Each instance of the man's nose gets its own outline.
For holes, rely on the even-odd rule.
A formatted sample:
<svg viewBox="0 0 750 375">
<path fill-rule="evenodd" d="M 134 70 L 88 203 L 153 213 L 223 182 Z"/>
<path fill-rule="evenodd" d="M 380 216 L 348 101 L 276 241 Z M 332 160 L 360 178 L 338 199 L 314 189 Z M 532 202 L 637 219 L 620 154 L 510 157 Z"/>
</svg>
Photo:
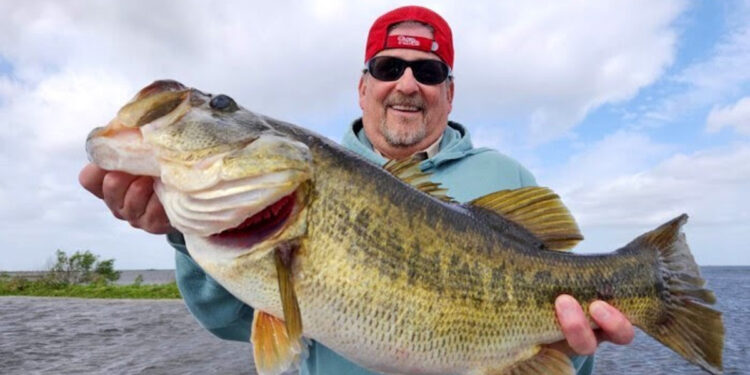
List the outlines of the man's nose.
<svg viewBox="0 0 750 375">
<path fill-rule="evenodd" d="M 407 67 L 404 72 L 402 76 L 398 79 L 396 89 L 404 94 L 409 95 L 415 93 L 419 90 L 419 86 L 418 82 L 414 76 L 411 67 Z"/>
</svg>

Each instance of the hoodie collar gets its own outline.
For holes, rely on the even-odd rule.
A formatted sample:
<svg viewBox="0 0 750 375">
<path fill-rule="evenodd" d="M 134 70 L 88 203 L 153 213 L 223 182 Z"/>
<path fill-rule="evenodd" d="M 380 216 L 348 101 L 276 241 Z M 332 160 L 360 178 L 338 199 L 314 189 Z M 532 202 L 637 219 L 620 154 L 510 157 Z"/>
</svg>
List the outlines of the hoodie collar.
<svg viewBox="0 0 750 375">
<path fill-rule="evenodd" d="M 420 163 L 420 168 L 425 171 L 436 167 L 446 162 L 490 150 L 486 148 L 473 148 L 469 134 L 465 127 L 458 123 L 449 121 L 447 126 L 442 135 L 439 144 L 439 149 L 436 153 Z M 372 144 L 366 136 L 363 130 L 361 117 L 353 122 L 343 137 L 342 144 L 351 150 L 380 165 L 386 164 L 387 160 L 374 150 Z"/>
</svg>

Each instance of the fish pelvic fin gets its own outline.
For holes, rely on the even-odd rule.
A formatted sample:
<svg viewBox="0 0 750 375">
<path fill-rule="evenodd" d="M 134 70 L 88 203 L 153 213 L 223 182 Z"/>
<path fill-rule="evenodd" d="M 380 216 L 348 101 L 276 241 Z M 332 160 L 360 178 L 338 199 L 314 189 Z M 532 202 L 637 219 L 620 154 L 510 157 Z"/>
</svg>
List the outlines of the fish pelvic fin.
<svg viewBox="0 0 750 375">
<path fill-rule="evenodd" d="M 443 188 L 439 183 L 432 182 L 430 179 L 431 173 L 423 172 L 419 166 L 421 160 L 413 157 L 400 160 L 390 160 L 382 167 L 388 172 L 397 178 L 412 186 L 418 190 L 444 202 L 451 203 L 459 203 L 447 194 L 447 189 Z"/>
<path fill-rule="evenodd" d="M 622 250 L 657 251 L 658 265 L 662 288 L 660 297 L 663 307 L 658 314 L 640 327 L 648 334 L 696 365 L 713 374 L 720 374 L 722 370 L 722 356 L 724 341 L 724 326 L 722 320 L 722 313 L 707 306 L 714 303 L 716 299 L 713 292 L 703 287 L 705 282 L 687 244 L 684 233 L 679 230 L 687 222 L 688 216 L 684 214 L 641 236 Z"/>
<path fill-rule="evenodd" d="M 496 368 L 491 368 L 480 370 L 477 374 L 486 375 L 575 375 L 575 369 L 569 357 L 565 354 L 557 350 L 547 347 L 542 347 L 539 346 L 529 349 L 533 353 L 529 358 L 515 363 L 510 366 L 498 369 Z M 478 372 L 471 372 L 472 375 Z"/>
<path fill-rule="evenodd" d="M 292 258 L 296 249 L 295 245 L 289 244 L 283 244 L 276 249 L 274 255 L 281 301 L 286 329 L 288 336 L 293 340 L 298 341 L 302 336 L 303 331 L 301 314 L 292 279 Z"/>
<path fill-rule="evenodd" d="M 299 367 L 299 362 L 306 356 L 307 345 L 303 340 L 290 338 L 287 331 L 285 322 L 265 312 L 255 309 L 252 327 L 251 341 L 253 348 L 254 361 L 258 375 L 278 375 Z"/>
<path fill-rule="evenodd" d="M 548 188 L 544 187 L 525 187 L 517 189 L 498 191 L 478 198 L 470 202 L 471 206 L 481 207 L 501 216 L 522 226 L 544 243 L 549 250 L 566 251 L 572 249 L 583 237 L 575 220 L 558 195 Z"/>
</svg>

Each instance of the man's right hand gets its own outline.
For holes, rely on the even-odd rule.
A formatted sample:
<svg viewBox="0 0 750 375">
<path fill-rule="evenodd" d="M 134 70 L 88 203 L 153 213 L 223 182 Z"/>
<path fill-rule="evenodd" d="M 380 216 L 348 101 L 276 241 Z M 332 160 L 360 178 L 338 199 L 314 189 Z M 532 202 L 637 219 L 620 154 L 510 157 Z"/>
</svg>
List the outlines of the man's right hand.
<svg viewBox="0 0 750 375">
<path fill-rule="evenodd" d="M 79 182 L 87 190 L 104 201 L 116 218 L 129 222 L 133 227 L 142 229 L 152 234 L 164 234 L 174 231 L 170 224 L 163 207 L 153 189 L 153 178 L 146 176 L 136 176 L 121 172 L 104 170 L 93 164 L 88 164 L 81 171 L 79 175 Z"/>
</svg>

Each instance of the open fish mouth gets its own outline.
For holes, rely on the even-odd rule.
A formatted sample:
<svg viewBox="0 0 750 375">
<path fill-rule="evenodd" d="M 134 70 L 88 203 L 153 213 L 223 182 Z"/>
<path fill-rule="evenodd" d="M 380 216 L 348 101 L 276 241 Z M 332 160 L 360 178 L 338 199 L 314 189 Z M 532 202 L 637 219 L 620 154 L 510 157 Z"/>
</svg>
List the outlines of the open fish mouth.
<svg viewBox="0 0 750 375">
<path fill-rule="evenodd" d="M 247 249 L 252 247 L 279 232 L 286 224 L 294 211 L 297 204 L 297 191 L 283 197 L 259 212 L 245 219 L 242 223 L 235 227 L 221 231 L 208 237 L 209 242 L 225 247 Z"/>
</svg>

